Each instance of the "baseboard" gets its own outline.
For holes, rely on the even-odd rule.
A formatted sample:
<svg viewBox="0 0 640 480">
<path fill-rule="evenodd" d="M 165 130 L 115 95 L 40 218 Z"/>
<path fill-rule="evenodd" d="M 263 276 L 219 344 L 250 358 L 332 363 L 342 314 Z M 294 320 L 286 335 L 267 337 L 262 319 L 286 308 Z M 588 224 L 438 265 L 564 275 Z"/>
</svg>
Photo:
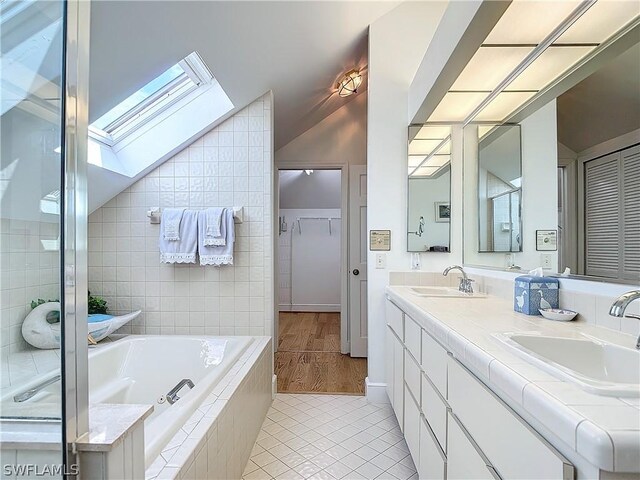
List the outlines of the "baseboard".
<svg viewBox="0 0 640 480">
<path fill-rule="evenodd" d="M 370 382 L 368 376 L 365 379 L 365 394 L 368 402 L 373 403 L 379 404 L 390 403 L 387 393 L 386 389 L 387 385 L 386 383 L 374 383 Z"/>
<path fill-rule="evenodd" d="M 279 304 L 279 311 L 286 312 L 341 312 L 341 305 L 339 304 Z"/>
</svg>

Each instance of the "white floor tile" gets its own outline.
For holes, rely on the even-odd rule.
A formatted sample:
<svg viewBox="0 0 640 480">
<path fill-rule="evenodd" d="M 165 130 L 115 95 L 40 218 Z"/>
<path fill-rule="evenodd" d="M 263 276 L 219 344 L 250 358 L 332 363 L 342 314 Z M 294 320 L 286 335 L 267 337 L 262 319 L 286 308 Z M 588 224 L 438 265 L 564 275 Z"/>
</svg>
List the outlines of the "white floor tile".
<svg viewBox="0 0 640 480">
<path fill-rule="evenodd" d="M 417 477 L 416 470 L 393 412 L 389 406 L 369 404 L 364 397 L 335 395 L 278 394 L 267 415 L 243 476 L 245 480 L 261 479 L 292 480 L 348 480 L 369 479 L 410 480 Z"/>
</svg>

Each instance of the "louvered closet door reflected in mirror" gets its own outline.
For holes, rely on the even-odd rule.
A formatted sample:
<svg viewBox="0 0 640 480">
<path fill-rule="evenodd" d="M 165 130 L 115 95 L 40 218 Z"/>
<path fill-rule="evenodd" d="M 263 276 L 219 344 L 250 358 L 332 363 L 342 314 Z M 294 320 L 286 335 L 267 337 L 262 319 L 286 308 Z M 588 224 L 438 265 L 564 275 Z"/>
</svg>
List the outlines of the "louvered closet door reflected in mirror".
<svg viewBox="0 0 640 480">
<path fill-rule="evenodd" d="M 584 254 L 585 274 L 612 279 L 637 281 L 640 277 L 640 144 L 633 147 L 589 161 L 584 164 L 584 243 L 585 247 Z"/>
</svg>

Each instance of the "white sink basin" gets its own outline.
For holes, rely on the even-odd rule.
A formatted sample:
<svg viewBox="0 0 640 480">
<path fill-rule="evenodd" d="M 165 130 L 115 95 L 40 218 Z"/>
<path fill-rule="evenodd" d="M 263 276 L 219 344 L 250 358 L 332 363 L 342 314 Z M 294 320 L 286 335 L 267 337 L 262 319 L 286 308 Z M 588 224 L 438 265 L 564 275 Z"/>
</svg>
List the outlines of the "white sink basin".
<svg viewBox="0 0 640 480">
<path fill-rule="evenodd" d="M 418 296 L 427 297 L 440 297 L 463 298 L 485 298 L 487 294 L 479 293 L 474 293 L 470 294 L 462 292 L 457 289 L 449 287 L 433 287 L 410 287 L 411 293 Z"/>
<path fill-rule="evenodd" d="M 640 397 L 640 351 L 633 349 L 598 341 L 590 338 L 578 339 L 526 334 L 498 334 L 493 335 L 518 354 L 533 364 L 539 366 L 560 379 L 574 383 L 586 391 L 603 396 L 628 397 Z"/>
</svg>

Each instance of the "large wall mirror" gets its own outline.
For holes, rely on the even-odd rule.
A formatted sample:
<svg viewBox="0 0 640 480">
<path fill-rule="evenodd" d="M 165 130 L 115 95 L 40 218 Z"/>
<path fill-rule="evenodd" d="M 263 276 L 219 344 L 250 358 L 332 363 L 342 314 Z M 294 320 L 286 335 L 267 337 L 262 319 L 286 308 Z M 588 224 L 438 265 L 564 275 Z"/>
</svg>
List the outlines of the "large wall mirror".
<svg viewBox="0 0 640 480">
<path fill-rule="evenodd" d="M 412 252 L 450 252 L 451 197 L 451 130 L 450 126 L 434 125 L 410 125 L 409 130 L 408 159 L 408 168 L 407 251 Z"/>
<path fill-rule="evenodd" d="M 478 204 L 479 252 L 522 252 L 522 226 L 521 217 L 522 195 L 521 140 L 519 125 L 499 125 L 497 126 L 483 126 L 478 128 L 479 137 L 478 142 Z"/>
<path fill-rule="evenodd" d="M 640 284 L 640 45 L 637 39 L 600 55 L 598 49 L 575 70 L 582 75 L 571 74 L 556 80 L 552 90 L 535 95 L 516 113 L 507 117 L 512 124 L 496 126 L 471 122 L 464 127 L 464 264 L 524 271 L 541 266 L 551 275 L 564 272 L 605 281 Z M 573 65 L 569 60 L 564 67 L 568 69 Z"/>
</svg>

